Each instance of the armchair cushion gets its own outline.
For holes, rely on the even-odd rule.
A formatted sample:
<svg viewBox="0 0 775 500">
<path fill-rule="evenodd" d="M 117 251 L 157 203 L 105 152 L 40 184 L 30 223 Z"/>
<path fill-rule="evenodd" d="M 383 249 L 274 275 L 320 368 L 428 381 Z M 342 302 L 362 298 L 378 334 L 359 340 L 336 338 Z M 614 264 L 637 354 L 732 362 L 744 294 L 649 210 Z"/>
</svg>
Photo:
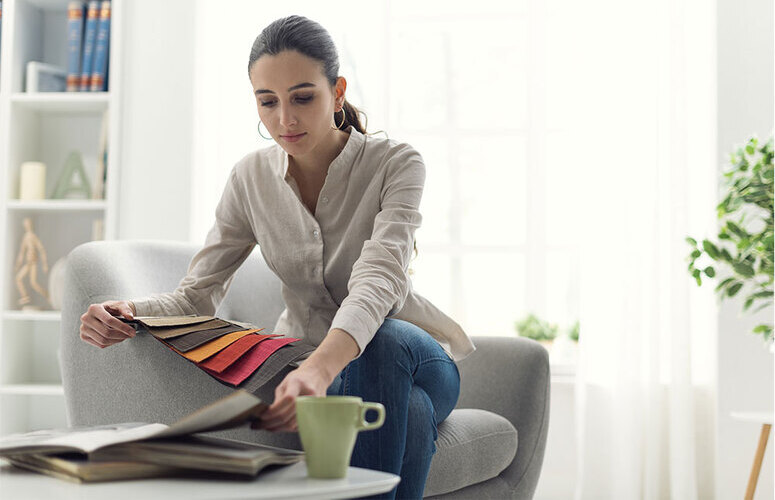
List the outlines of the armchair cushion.
<svg viewBox="0 0 775 500">
<path fill-rule="evenodd" d="M 517 449 L 517 431 L 507 419 L 488 411 L 477 409 L 457 409 L 438 427 L 437 452 L 434 456 L 423 496 L 432 496 L 451 492 L 467 486 L 479 483 L 498 476 L 514 459 Z"/>
</svg>

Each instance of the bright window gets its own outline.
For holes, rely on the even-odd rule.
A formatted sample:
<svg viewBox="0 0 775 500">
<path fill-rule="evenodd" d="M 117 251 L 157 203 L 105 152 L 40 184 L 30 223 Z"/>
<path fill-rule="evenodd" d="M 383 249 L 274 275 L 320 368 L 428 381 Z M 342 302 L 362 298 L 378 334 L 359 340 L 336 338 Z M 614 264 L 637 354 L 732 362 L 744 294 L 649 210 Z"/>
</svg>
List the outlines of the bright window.
<svg viewBox="0 0 775 500">
<path fill-rule="evenodd" d="M 250 44 L 263 26 L 281 16 L 299 12 L 321 23 L 332 35 L 340 52 L 341 74 L 348 79 L 348 99 L 368 115 L 368 131 L 386 130 L 390 138 L 411 143 L 425 159 L 428 177 L 422 204 L 423 226 L 417 233 L 419 256 L 412 262 L 414 288 L 458 321 L 470 335 L 516 335 L 514 323 L 531 312 L 565 330 L 578 319 L 578 263 L 575 242 L 583 229 L 574 217 L 581 186 L 581 167 L 573 158 L 574 100 L 580 98 L 573 85 L 573 70 L 583 70 L 568 32 L 572 18 L 553 2 L 499 1 L 459 2 L 397 1 L 340 3 L 335 11 L 325 4 L 305 2 L 268 11 L 264 3 L 239 2 L 227 11 L 217 2 L 201 0 L 198 17 L 202 59 L 199 63 L 200 106 L 197 131 L 210 140 L 198 141 L 201 150 L 195 185 L 208 203 L 197 205 L 192 234 L 200 242 L 212 223 L 212 214 L 220 193 L 211 186 L 223 183 L 233 163 L 253 149 L 270 145 L 255 136 L 257 117 L 245 70 Z M 217 102 L 208 101 L 207 95 L 219 95 Z"/>
</svg>

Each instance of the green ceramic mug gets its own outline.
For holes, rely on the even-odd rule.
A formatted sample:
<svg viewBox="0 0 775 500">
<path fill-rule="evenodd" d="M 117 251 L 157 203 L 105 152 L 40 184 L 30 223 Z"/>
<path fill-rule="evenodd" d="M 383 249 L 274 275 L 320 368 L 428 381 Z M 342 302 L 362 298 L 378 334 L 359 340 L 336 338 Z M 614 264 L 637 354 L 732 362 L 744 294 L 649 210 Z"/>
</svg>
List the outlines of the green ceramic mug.
<svg viewBox="0 0 775 500">
<path fill-rule="evenodd" d="M 327 396 L 323 397 L 307 396 L 298 396 L 296 400 L 296 418 L 301 441 L 304 451 L 309 477 L 318 478 L 345 478 L 358 431 L 379 429 L 383 424 L 385 417 L 385 408 L 381 403 L 363 402 L 360 397 L 348 396 Z M 377 421 L 371 422 L 366 421 L 366 412 L 371 409 L 378 413 Z"/>
</svg>

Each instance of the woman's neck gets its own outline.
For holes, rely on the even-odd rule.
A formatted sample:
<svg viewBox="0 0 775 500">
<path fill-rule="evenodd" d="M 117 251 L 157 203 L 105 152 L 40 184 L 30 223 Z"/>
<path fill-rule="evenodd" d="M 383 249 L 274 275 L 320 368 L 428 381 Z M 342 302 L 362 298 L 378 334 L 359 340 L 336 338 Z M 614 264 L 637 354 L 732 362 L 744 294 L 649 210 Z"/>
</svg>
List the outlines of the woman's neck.
<svg viewBox="0 0 775 500">
<path fill-rule="evenodd" d="M 349 138 L 349 133 L 341 131 L 333 131 L 332 139 L 324 144 L 319 145 L 316 149 L 303 157 L 293 156 L 289 156 L 289 171 L 297 180 L 316 179 L 325 176 L 331 163 L 341 153 Z"/>
</svg>

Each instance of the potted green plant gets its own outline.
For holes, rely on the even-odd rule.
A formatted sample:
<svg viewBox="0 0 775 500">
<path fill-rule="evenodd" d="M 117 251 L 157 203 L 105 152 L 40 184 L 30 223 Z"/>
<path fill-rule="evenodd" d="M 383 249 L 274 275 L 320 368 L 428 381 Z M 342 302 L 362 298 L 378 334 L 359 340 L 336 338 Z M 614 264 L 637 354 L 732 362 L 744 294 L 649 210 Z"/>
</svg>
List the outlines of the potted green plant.
<svg viewBox="0 0 775 500">
<path fill-rule="evenodd" d="M 541 319 L 533 313 L 529 313 L 524 319 L 515 322 L 515 328 L 519 336 L 529 338 L 537 341 L 549 349 L 553 341 L 557 337 L 558 327 L 556 324 L 551 324 Z"/>
<path fill-rule="evenodd" d="M 578 354 L 579 321 L 575 322 L 570 328 L 564 328 L 561 333 L 557 324 L 543 320 L 531 312 L 523 319 L 515 322 L 515 328 L 519 336 L 535 340 L 542 344 L 550 353 L 551 362 L 555 365 L 574 365 Z"/>
<path fill-rule="evenodd" d="M 568 334 L 569 338 L 575 342 L 578 342 L 579 338 L 580 322 L 577 320 L 569 329 Z"/>
<path fill-rule="evenodd" d="M 715 289 L 722 299 L 735 296 L 745 287 L 747 295 L 742 310 L 747 311 L 756 303 L 762 303 L 752 313 L 773 305 L 773 274 L 775 269 L 773 260 L 773 137 L 763 144 L 754 136 L 730 155 L 731 168 L 723 174 L 727 191 L 725 197 L 717 206 L 717 216 L 721 223 L 717 241 L 703 239 L 701 249 L 694 238 L 685 238 L 692 250 L 688 258 L 688 271 L 695 279 L 698 286 L 702 286 L 702 274 L 711 279 L 717 275 L 713 265 L 697 265 L 698 259 L 704 258 L 706 262 L 710 259 L 730 270 L 732 275 L 719 282 Z M 753 328 L 753 333 L 761 335 L 772 346 L 773 324 L 760 324 Z"/>
</svg>

